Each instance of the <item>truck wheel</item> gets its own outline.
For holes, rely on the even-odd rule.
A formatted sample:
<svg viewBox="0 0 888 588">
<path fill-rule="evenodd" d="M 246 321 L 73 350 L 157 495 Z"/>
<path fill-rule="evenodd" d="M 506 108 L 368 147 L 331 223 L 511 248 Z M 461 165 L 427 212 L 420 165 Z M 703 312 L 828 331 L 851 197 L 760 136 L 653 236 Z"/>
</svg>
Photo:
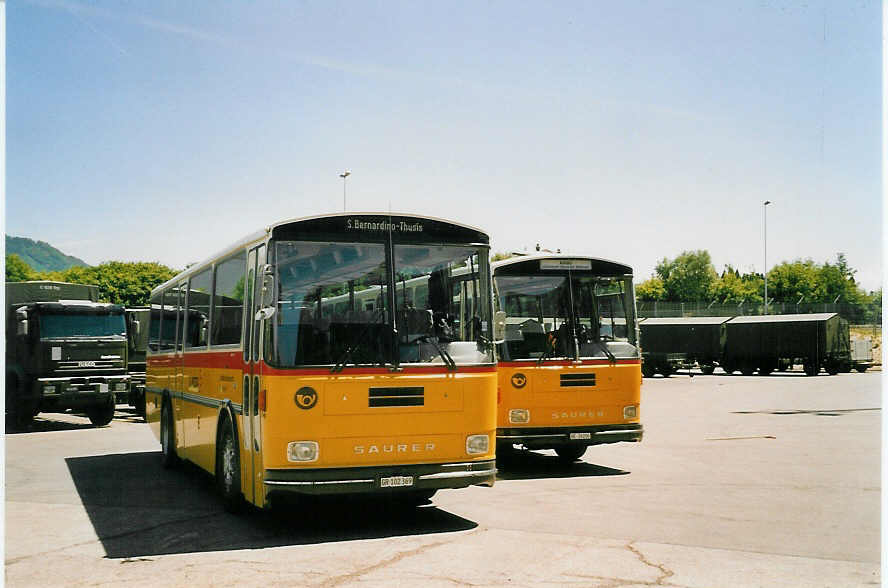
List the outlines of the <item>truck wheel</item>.
<svg viewBox="0 0 888 588">
<path fill-rule="evenodd" d="M 818 365 L 811 363 L 804 363 L 804 373 L 808 376 L 815 376 L 819 373 L 820 369 Z"/>
<path fill-rule="evenodd" d="M 749 376 L 753 375 L 756 369 L 754 365 L 750 364 L 743 364 L 740 369 L 741 373 L 745 376 Z"/>
<path fill-rule="evenodd" d="M 564 463 L 572 463 L 580 459 L 585 452 L 586 452 L 587 446 L 583 445 L 563 445 L 554 449 L 560 461 Z"/>
<path fill-rule="evenodd" d="M 837 375 L 839 372 L 839 367 L 835 362 L 831 362 L 826 365 L 826 370 L 829 375 Z"/>
<path fill-rule="evenodd" d="M 235 441 L 232 426 L 229 420 L 225 419 L 223 424 L 219 442 L 217 448 L 216 482 L 226 511 L 233 513 L 239 512 L 243 504 L 243 496 L 241 492 L 241 474 L 239 460 L 239 449 Z"/>
<path fill-rule="evenodd" d="M 87 411 L 87 415 L 92 424 L 97 427 L 104 426 L 110 423 L 114 416 L 115 406 L 113 397 L 103 405 L 91 408 Z"/>
<path fill-rule="evenodd" d="M 706 364 L 701 366 L 700 367 L 701 372 L 705 375 L 710 375 L 714 372 L 715 366 L 710 364 Z"/>
<path fill-rule="evenodd" d="M 21 384 L 17 376 L 12 374 L 7 375 L 5 400 L 6 402 L 5 417 L 6 429 L 19 431 L 26 430 L 29 428 L 33 421 L 35 414 L 31 407 L 25 405 L 21 400 L 23 393 Z"/>
<path fill-rule="evenodd" d="M 725 373 L 729 375 L 736 371 L 736 367 L 733 363 L 729 361 L 725 361 L 720 364 L 722 369 Z"/>
<path fill-rule="evenodd" d="M 174 467 L 179 462 L 176 450 L 174 425 L 170 403 L 164 400 L 162 407 L 161 414 L 161 428 L 160 435 L 161 439 L 162 458 L 161 462 L 163 467 L 167 469 Z"/>
<path fill-rule="evenodd" d="M 672 366 L 668 364 L 661 364 L 657 369 L 659 373 L 663 375 L 664 378 L 668 378 L 673 373 Z"/>
<path fill-rule="evenodd" d="M 868 367 L 869 366 L 863 365 L 859 365 L 855 368 L 859 373 L 863 373 L 867 371 Z"/>
<path fill-rule="evenodd" d="M 656 370 L 654 366 L 646 362 L 643 361 L 641 371 L 642 369 L 642 375 L 646 378 L 651 378 L 655 376 Z"/>
<path fill-rule="evenodd" d="M 760 375 L 769 375 L 773 372 L 774 368 L 773 364 L 767 363 L 769 364 L 763 364 L 759 365 L 759 371 Z"/>
</svg>

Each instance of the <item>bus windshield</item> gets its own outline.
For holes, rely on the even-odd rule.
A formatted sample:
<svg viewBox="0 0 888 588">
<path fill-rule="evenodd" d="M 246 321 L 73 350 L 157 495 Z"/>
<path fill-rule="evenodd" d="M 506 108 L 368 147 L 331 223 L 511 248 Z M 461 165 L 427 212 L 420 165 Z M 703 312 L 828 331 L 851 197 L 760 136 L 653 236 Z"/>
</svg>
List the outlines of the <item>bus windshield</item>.
<svg viewBox="0 0 888 588">
<path fill-rule="evenodd" d="M 269 350 L 271 363 L 279 367 L 306 366 L 382 365 L 412 363 L 449 365 L 491 363 L 493 358 L 487 330 L 490 323 L 490 301 L 484 288 L 479 288 L 479 275 L 489 276 L 485 248 L 448 245 L 394 245 L 389 256 L 387 243 L 276 241 L 274 245 L 276 285 L 276 306 Z"/>
<path fill-rule="evenodd" d="M 587 359 L 637 356 L 632 282 L 630 278 L 613 278 L 590 275 L 579 272 L 566 272 L 557 274 L 496 276 L 494 281 L 500 309 L 507 313 L 503 359 Z"/>
<path fill-rule="evenodd" d="M 53 339 L 73 337 L 99 337 L 126 336 L 126 326 L 124 314 L 106 314 L 84 313 L 80 314 L 66 313 L 43 313 L 40 317 L 40 338 L 45 339 Z"/>
</svg>

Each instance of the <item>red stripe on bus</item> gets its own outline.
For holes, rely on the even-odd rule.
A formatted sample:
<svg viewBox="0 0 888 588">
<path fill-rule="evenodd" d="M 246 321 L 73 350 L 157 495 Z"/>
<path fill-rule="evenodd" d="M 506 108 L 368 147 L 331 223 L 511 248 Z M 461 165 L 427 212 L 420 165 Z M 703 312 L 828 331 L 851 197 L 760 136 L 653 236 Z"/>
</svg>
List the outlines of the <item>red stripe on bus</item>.
<svg viewBox="0 0 888 588">
<path fill-rule="evenodd" d="M 222 351 L 216 352 L 185 353 L 184 358 L 184 367 L 193 367 L 248 370 L 248 364 L 242 360 L 242 351 Z M 393 372 L 387 367 L 346 367 L 340 372 L 336 372 L 340 375 L 415 374 L 426 374 L 449 373 L 445 365 L 438 366 L 405 366 L 398 371 Z M 295 376 L 316 375 L 331 375 L 330 368 L 276 368 L 261 362 L 261 373 L 268 375 L 291 375 Z M 180 360 L 172 355 L 151 356 L 147 360 L 148 366 L 153 367 L 173 366 Z M 475 373 L 496 372 L 496 366 L 459 366 L 458 371 L 462 373 Z"/>
</svg>

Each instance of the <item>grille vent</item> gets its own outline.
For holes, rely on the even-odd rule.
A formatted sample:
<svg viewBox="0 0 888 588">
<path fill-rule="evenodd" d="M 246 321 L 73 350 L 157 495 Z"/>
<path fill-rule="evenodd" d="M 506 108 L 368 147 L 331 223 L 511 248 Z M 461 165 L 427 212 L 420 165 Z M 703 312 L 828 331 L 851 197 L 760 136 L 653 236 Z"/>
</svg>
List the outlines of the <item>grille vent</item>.
<svg viewBox="0 0 888 588">
<path fill-rule="evenodd" d="M 391 407 L 420 406 L 424 405 L 424 387 L 387 387 L 385 388 L 369 388 L 369 407 Z"/>
<path fill-rule="evenodd" d="M 560 377 L 560 383 L 562 387 L 587 387 L 596 385 L 596 380 L 594 371 L 589 373 L 571 374 L 562 374 Z"/>
</svg>

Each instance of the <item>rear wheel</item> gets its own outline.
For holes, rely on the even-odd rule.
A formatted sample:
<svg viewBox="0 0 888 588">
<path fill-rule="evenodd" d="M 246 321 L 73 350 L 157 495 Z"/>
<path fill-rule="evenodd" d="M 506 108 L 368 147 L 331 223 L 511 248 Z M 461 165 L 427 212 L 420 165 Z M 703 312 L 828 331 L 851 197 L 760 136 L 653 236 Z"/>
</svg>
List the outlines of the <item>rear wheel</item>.
<svg viewBox="0 0 888 588">
<path fill-rule="evenodd" d="M 243 496 L 241 490 L 241 476 L 238 447 L 234 439 L 234 435 L 231 422 L 225 418 L 217 450 L 216 480 L 225 510 L 233 513 L 239 511 L 243 504 Z"/>
<path fill-rule="evenodd" d="M 859 373 L 863 373 L 867 371 L 868 367 L 869 366 L 864 365 L 860 365 L 855 368 Z"/>
<path fill-rule="evenodd" d="M 715 366 L 711 364 L 707 364 L 700 366 L 701 372 L 705 375 L 710 375 L 714 372 Z"/>
<path fill-rule="evenodd" d="M 808 376 L 815 376 L 819 373 L 820 369 L 818 365 L 814 363 L 810 363 L 806 362 L 804 365 L 804 373 Z"/>
<path fill-rule="evenodd" d="M 657 369 L 664 377 L 668 378 L 673 372 L 672 366 L 669 363 L 660 365 Z"/>
<path fill-rule="evenodd" d="M 656 371 L 655 367 L 651 364 L 647 362 L 643 362 L 641 370 L 643 377 L 647 378 L 651 378 L 655 376 Z"/>
<path fill-rule="evenodd" d="M 729 361 L 726 361 L 721 363 L 721 367 L 724 372 L 729 375 L 736 371 L 736 367 L 733 363 Z"/>
<path fill-rule="evenodd" d="M 745 376 L 749 376 L 753 375 L 756 369 L 755 365 L 747 364 L 742 365 L 740 369 L 741 373 Z"/>
<path fill-rule="evenodd" d="M 587 446 L 581 445 L 565 445 L 555 448 L 555 451 L 558 456 L 559 460 L 565 463 L 572 463 L 580 459 L 585 452 L 586 452 Z"/>
<path fill-rule="evenodd" d="M 174 467 L 178 462 L 178 457 L 176 451 L 174 424 L 172 417 L 172 411 L 168 401 L 164 401 L 161 412 L 161 431 L 160 431 L 162 455 L 162 463 L 163 467 L 168 469 Z"/>
<path fill-rule="evenodd" d="M 92 407 L 87 411 L 87 415 L 92 424 L 97 427 L 109 424 L 113 418 L 115 410 L 115 405 L 113 395 L 107 402 L 99 406 Z"/>
</svg>

